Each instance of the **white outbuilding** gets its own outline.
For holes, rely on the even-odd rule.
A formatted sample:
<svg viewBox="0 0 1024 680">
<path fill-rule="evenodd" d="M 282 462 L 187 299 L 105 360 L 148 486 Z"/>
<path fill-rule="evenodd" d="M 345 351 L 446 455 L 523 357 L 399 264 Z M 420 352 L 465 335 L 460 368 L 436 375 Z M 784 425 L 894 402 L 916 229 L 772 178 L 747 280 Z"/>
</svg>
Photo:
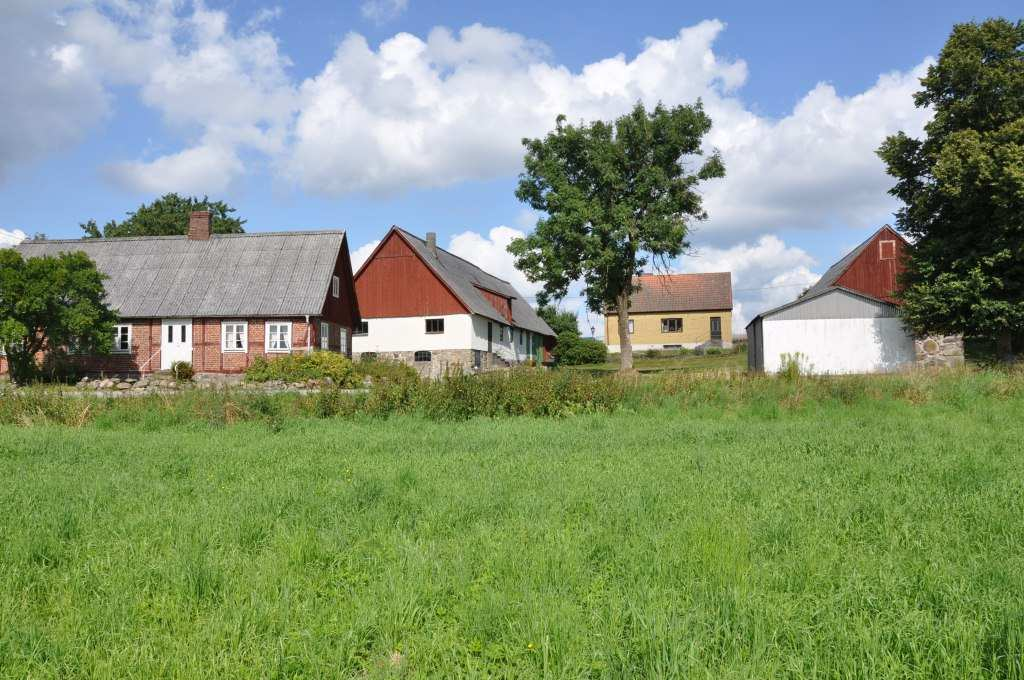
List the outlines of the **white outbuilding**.
<svg viewBox="0 0 1024 680">
<path fill-rule="evenodd" d="M 898 304 L 898 288 L 907 242 L 887 224 L 830 268 L 817 283 L 792 302 L 759 314 L 747 325 L 748 347 L 748 366 L 752 370 L 775 374 L 795 361 L 803 373 L 838 374 L 890 372 L 916 365 L 955 365 L 964 363 L 962 340 L 957 336 L 915 338 L 903 324 Z"/>
</svg>

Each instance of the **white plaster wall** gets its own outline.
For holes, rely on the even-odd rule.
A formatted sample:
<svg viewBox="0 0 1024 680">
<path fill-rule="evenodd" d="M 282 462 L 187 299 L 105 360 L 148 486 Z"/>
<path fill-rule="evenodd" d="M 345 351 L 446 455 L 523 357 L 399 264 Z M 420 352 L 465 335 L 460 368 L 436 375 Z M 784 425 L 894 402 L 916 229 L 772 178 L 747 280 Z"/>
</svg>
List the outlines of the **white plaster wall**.
<svg viewBox="0 0 1024 680">
<path fill-rule="evenodd" d="M 474 349 L 488 351 L 487 330 L 488 319 L 474 315 L 465 314 L 445 316 L 384 318 L 366 319 L 369 332 L 365 335 L 352 335 L 352 353 L 357 354 L 365 352 L 406 352 L 422 350 Z M 498 322 L 491 321 L 493 328 L 492 351 L 498 356 L 510 362 L 519 362 L 530 358 L 528 337 L 520 344 L 518 328 L 509 339 L 509 326 L 505 325 L 504 340 L 498 341 Z M 426 333 L 426 318 L 445 318 L 445 332 L 440 334 Z"/>
<path fill-rule="evenodd" d="M 368 333 L 364 335 L 352 335 L 352 352 L 358 354 L 364 352 L 400 352 L 424 350 L 438 350 L 475 348 L 474 339 L 474 323 L 470 314 L 444 316 L 380 318 L 365 319 L 368 325 Z M 443 318 L 445 322 L 445 333 L 426 333 L 426 318 Z"/>
<path fill-rule="evenodd" d="M 805 369 L 815 374 L 865 373 L 894 371 L 914 363 L 915 356 L 914 342 L 899 318 L 861 318 L 854 319 L 777 320 L 765 319 L 763 323 L 765 373 L 777 373 L 781 367 L 783 354 L 803 354 L 801 362 Z"/>
</svg>

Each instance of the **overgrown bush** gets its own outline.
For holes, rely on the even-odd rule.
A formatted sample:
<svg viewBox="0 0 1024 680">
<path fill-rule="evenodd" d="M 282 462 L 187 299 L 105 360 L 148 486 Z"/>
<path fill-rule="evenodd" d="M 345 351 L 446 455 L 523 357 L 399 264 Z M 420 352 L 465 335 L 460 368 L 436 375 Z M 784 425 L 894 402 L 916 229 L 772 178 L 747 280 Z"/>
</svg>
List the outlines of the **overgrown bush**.
<svg viewBox="0 0 1024 680">
<path fill-rule="evenodd" d="M 171 364 L 170 370 L 175 380 L 183 382 L 192 380 L 194 373 L 193 365 L 189 362 L 185 361 L 176 361 Z"/>
<path fill-rule="evenodd" d="M 607 359 L 607 346 L 599 340 L 592 338 L 582 338 L 571 333 L 564 333 L 559 335 L 554 352 L 556 362 L 561 365 L 579 365 L 604 363 Z"/>
<path fill-rule="evenodd" d="M 357 374 L 362 378 L 370 378 L 372 382 L 387 381 L 395 382 L 397 381 L 418 379 L 418 373 L 410 365 L 399 362 L 375 358 L 368 359 L 362 358 L 353 365 Z"/>
<path fill-rule="evenodd" d="M 351 360 L 340 354 L 333 352 L 318 351 L 307 354 L 289 354 L 269 360 L 263 357 L 256 357 L 244 373 L 248 382 L 267 382 L 271 381 L 300 382 L 330 378 L 334 385 L 347 388 L 354 387 L 361 381 Z"/>
</svg>

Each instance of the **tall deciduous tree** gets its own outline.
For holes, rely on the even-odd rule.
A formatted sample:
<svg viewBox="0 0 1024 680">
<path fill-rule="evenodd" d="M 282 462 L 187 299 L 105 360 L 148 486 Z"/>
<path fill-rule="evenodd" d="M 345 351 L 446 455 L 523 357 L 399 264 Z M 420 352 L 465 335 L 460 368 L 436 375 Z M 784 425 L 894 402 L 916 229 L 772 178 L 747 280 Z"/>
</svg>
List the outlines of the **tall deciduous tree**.
<svg viewBox="0 0 1024 680">
<path fill-rule="evenodd" d="M 199 210 L 209 210 L 212 214 L 211 233 L 227 234 L 232 233 L 243 233 L 245 220 L 234 216 L 235 209 L 220 201 L 211 201 L 205 196 L 201 199 L 194 197 L 182 197 L 174 193 L 168 193 L 150 204 L 140 206 L 136 211 L 128 213 L 127 218 L 120 222 L 112 220 L 100 229 L 94 219 L 80 225 L 87 238 L 112 237 L 182 235 L 187 233 L 190 213 Z"/>
<path fill-rule="evenodd" d="M 878 153 L 897 182 L 891 193 L 905 204 L 897 213 L 897 224 L 913 241 L 904 278 L 903 307 L 907 322 L 917 333 L 956 333 L 997 338 L 1000 355 L 1013 357 L 1013 335 L 1024 329 L 1024 23 L 997 19 L 955 26 L 936 63 L 929 68 L 914 99 L 917 106 L 933 108 L 935 117 L 926 125 L 924 140 L 914 139 L 901 132 L 886 139 Z"/>
<path fill-rule="evenodd" d="M 691 222 L 707 218 L 697 186 L 701 181 L 724 176 L 724 166 L 717 153 L 702 155 L 702 140 L 713 124 L 700 103 L 669 108 L 659 104 L 650 113 L 639 102 L 631 112 L 610 123 L 601 121 L 576 126 L 565 123 L 565 116 L 558 116 L 555 130 L 542 139 L 525 139 L 525 172 L 521 175 L 516 196 L 543 214 L 532 234 L 509 245 L 518 266 L 531 281 L 544 282 L 541 301 L 565 296 L 571 283 L 582 279 L 588 307 L 595 312 L 617 310 L 622 370 L 632 370 L 632 349 L 627 329 L 629 300 L 635 286 L 634 278 L 652 260 L 679 257 L 688 247 L 687 237 Z"/>
<path fill-rule="evenodd" d="M 71 346 L 91 354 L 104 354 L 110 350 L 117 316 L 104 302 L 103 276 L 89 257 L 80 252 L 24 259 L 14 249 L 1 249 L 0 254 L 0 345 L 7 355 L 12 379 L 20 385 L 30 381 L 40 374 L 36 355 L 62 351 Z"/>
</svg>

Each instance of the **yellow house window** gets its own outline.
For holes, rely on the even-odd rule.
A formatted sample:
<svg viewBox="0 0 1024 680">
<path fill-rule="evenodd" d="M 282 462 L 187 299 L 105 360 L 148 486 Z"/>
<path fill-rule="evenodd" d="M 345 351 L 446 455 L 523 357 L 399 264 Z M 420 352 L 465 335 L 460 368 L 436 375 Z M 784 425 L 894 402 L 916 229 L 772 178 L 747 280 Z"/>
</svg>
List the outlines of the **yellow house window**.
<svg viewBox="0 0 1024 680">
<path fill-rule="evenodd" d="M 634 332 L 634 322 L 631 318 L 627 322 L 628 335 L 629 334 L 633 334 Z"/>
<path fill-rule="evenodd" d="M 661 318 L 661 329 L 663 333 L 673 333 L 682 331 L 683 322 L 682 318 Z"/>
</svg>

